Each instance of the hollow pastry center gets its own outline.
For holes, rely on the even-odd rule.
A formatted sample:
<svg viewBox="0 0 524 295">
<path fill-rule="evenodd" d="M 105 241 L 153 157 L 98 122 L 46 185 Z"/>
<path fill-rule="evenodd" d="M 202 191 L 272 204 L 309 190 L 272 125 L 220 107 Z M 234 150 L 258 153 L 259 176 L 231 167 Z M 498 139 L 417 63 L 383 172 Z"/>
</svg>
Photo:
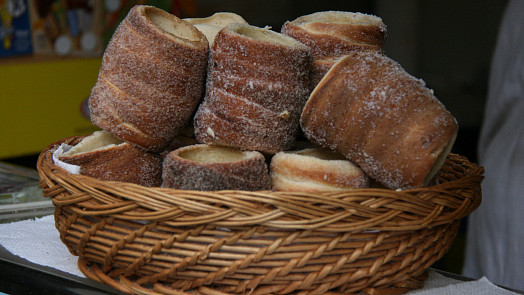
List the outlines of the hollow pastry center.
<svg viewBox="0 0 524 295">
<path fill-rule="evenodd" d="M 189 40 L 190 41 L 195 42 L 200 40 L 200 36 L 198 35 L 197 31 L 190 29 L 189 24 L 182 22 L 177 22 L 163 15 L 151 10 L 146 10 L 145 12 L 148 18 L 156 25 L 163 30 L 171 34 L 180 38 Z"/>
<path fill-rule="evenodd" d="M 262 41 L 266 42 L 279 44 L 291 46 L 295 46 L 296 44 L 294 40 L 288 37 L 279 34 L 268 29 L 258 28 L 253 27 L 246 25 L 237 25 L 239 26 L 231 25 L 230 29 L 240 35 Z"/>
<path fill-rule="evenodd" d="M 78 144 L 72 148 L 67 152 L 62 155 L 67 156 L 72 156 L 78 154 L 97 150 L 106 148 L 110 148 L 124 143 L 125 142 L 113 136 L 111 133 L 103 131 L 97 131 L 91 136 L 86 137 Z"/>
<path fill-rule="evenodd" d="M 226 147 L 220 147 L 210 147 L 198 149 L 193 149 L 182 151 L 179 155 L 181 158 L 192 161 L 202 163 L 218 163 L 233 162 L 238 161 L 244 158 L 244 154 L 242 151 Z"/>
<path fill-rule="evenodd" d="M 194 25 L 197 24 L 203 24 L 215 26 L 222 28 L 232 23 L 247 23 L 242 17 L 234 13 L 222 12 L 218 12 L 208 17 L 202 18 L 189 18 L 183 19 L 186 21 Z"/>
<path fill-rule="evenodd" d="M 315 14 L 308 16 L 299 19 L 298 24 L 299 25 L 306 27 L 314 23 L 320 23 L 343 24 L 351 24 L 355 25 L 359 24 L 372 25 L 381 25 L 381 19 L 375 16 L 366 14 L 356 13 L 333 12 L 331 13 L 325 13 Z"/>
</svg>

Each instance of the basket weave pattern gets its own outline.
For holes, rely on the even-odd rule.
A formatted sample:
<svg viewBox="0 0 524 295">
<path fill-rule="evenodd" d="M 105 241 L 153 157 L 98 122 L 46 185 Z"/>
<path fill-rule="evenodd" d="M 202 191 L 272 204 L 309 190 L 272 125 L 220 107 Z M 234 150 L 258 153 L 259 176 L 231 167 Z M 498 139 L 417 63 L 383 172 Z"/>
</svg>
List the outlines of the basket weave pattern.
<svg viewBox="0 0 524 295">
<path fill-rule="evenodd" d="M 51 198 L 55 206 L 55 220 L 61 239 L 71 252 L 79 257 L 79 266 L 86 275 L 128 293 L 206 294 L 332 294 L 362 292 L 370 294 L 401 293 L 422 286 L 426 269 L 447 252 L 457 233 L 460 220 L 480 205 L 483 169 L 459 155 L 451 154 L 439 174 L 440 184 L 429 187 L 400 191 L 372 188 L 326 193 L 221 191 L 207 192 L 144 187 L 128 183 L 102 181 L 81 175 L 72 175 L 53 164 L 52 153 L 61 143 L 77 144 L 81 137 L 71 137 L 51 145 L 40 155 L 38 167 L 45 196 Z"/>
</svg>

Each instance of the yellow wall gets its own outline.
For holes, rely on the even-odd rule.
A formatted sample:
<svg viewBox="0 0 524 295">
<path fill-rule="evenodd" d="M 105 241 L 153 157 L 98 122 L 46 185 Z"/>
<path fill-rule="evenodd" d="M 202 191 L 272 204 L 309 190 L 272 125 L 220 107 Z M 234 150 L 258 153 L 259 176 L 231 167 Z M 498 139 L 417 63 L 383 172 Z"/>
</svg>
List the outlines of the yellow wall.
<svg viewBox="0 0 524 295">
<path fill-rule="evenodd" d="M 101 58 L 83 58 L 27 62 L 20 62 L 0 63 L 0 158 L 14 157 L 38 153 L 49 144 L 64 137 L 91 133 L 96 129 L 89 120 L 82 116 L 80 109 L 82 101 L 88 97 L 91 89 L 96 81 L 101 62 Z"/>
</svg>

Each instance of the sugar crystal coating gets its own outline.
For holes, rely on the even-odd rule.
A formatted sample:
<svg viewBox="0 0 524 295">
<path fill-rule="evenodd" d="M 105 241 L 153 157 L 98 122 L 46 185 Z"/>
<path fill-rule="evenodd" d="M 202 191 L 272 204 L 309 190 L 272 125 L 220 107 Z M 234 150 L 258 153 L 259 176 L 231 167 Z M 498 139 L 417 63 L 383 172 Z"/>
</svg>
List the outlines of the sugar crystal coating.
<svg viewBox="0 0 524 295">
<path fill-rule="evenodd" d="M 350 160 L 358 164 L 368 175 L 390 188 L 407 188 L 427 185 L 428 176 L 438 163 L 439 158 L 447 153 L 454 140 L 458 127 L 455 118 L 449 113 L 423 81 L 408 74 L 398 63 L 379 53 L 373 52 L 356 52 L 343 58 L 335 64 L 313 92 L 301 116 L 301 126 L 307 138 L 313 142 L 328 149 L 342 153 Z"/>
<path fill-rule="evenodd" d="M 215 38 L 209 59 L 205 98 L 194 116 L 195 136 L 200 142 L 217 144 L 272 153 L 292 148 L 299 127 L 299 117 L 310 90 L 309 71 L 311 60 L 310 51 L 307 47 L 293 39 L 275 32 L 242 24 L 234 24 L 220 31 Z"/>
<path fill-rule="evenodd" d="M 372 51 L 381 52 L 386 36 L 386 26 L 379 17 L 367 14 L 341 11 L 323 11 L 302 16 L 292 21 L 285 22 L 281 29 L 282 33 L 296 39 L 311 48 L 314 61 L 311 73 L 311 82 L 313 86 L 317 85 L 333 64 L 340 58 L 355 51 Z"/>
<path fill-rule="evenodd" d="M 122 141 L 116 139 L 104 131 L 97 131 L 86 137 L 73 148 L 61 156 L 60 160 L 67 163 L 80 166 L 80 174 L 106 181 L 116 181 L 133 183 L 149 187 L 160 186 L 162 181 L 161 177 L 162 169 L 162 159 L 159 154 L 147 152 Z"/>
<path fill-rule="evenodd" d="M 270 182 L 268 168 L 264 157 L 261 153 L 254 151 L 243 151 L 238 149 L 202 144 L 198 144 L 180 148 L 169 153 L 164 160 L 163 169 L 163 187 L 182 189 L 207 191 L 214 190 L 248 190 L 253 191 L 270 189 Z M 192 156 L 185 156 L 190 153 Z"/>
<path fill-rule="evenodd" d="M 188 123 L 204 94 L 205 78 L 207 65 L 208 45 L 204 35 L 191 25 L 159 9 L 149 6 L 138 5 L 133 7 L 114 33 L 104 53 L 98 79 L 92 90 L 89 101 L 91 112 L 91 119 L 94 124 L 112 133 L 116 136 L 146 150 L 159 152 L 165 149 L 175 138 L 180 127 Z M 176 33 L 173 28 L 178 28 Z"/>
</svg>

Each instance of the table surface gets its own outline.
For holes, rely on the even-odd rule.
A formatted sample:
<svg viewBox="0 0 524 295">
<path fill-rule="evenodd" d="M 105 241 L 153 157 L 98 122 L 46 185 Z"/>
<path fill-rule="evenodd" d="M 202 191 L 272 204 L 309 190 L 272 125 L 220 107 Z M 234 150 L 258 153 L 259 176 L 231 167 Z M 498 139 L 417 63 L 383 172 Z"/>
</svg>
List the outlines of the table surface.
<svg viewBox="0 0 524 295">
<path fill-rule="evenodd" d="M 86 278 L 79 277 L 57 269 L 36 264 L 12 254 L 0 245 L 0 278 L 0 291 L 11 295 L 20 294 L 88 294 L 96 295 L 107 294 L 114 294 L 118 295 L 122 293 L 108 286 Z M 451 273 L 436 269 L 429 269 L 450 279 L 465 282 L 473 280 L 460 275 Z M 523 292 L 507 289 L 521 295 Z"/>
<path fill-rule="evenodd" d="M 95 295 L 100 294 L 123 294 L 110 287 L 86 278 L 79 277 L 53 268 L 36 264 L 12 254 L 0 245 L 0 291 L 11 295 L 20 294 L 91 294 Z"/>
</svg>

